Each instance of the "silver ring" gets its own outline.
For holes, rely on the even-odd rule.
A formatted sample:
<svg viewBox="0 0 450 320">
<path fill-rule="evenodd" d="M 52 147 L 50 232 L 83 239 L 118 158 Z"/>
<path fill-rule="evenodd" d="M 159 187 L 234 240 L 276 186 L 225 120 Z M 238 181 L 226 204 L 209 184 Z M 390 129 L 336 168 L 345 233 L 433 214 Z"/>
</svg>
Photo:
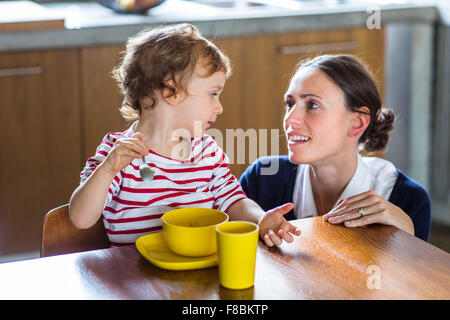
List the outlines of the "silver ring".
<svg viewBox="0 0 450 320">
<path fill-rule="evenodd" d="M 359 211 L 360 217 L 364 217 L 365 215 L 363 208 L 360 208 Z"/>
</svg>

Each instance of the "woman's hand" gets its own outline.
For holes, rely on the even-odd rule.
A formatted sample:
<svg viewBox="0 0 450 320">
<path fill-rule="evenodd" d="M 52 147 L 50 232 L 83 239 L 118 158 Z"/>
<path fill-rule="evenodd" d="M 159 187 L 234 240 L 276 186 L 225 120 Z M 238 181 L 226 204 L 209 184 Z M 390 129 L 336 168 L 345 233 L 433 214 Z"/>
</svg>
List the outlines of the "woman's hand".
<svg viewBox="0 0 450 320">
<path fill-rule="evenodd" d="M 404 231 L 414 235 L 414 227 L 412 222 L 408 215 L 401 209 L 390 202 L 384 199 L 372 190 L 353 196 L 339 202 L 338 206 L 328 213 L 323 216 L 324 220 L 332 224 L 344 223 L 345 227 L 357 227 L 377 223 L 394 226 Z"/>
<path fill-rule="evenodd" d="M 301 231 L 296 227 L 287 221 L 283 216 L 285 214 L 289 212 L 293 207 L 293 203 L 288 203 L 281 206 L 272 209 L 266 212 L 266 213 L 259 221 L 260 236 L 264 241 L 267 246 L 271 247 L 275 245 L 277 246 L 281 245 L 282 241 L 284 240 L 289 243 L 294 241 L 293 235 L 298 236 L 301 234 Z"/>
<path fill-rule="evenodd" d="M 118 139 L 114 144 L 108 155 L 104 161 L 102 165 L 109 172 L 114 176 L 121 170 L 127 166 L 135 159 L 139 158 L 148 154 L 149 150 L 145 143 L 145 136 L 141 133 L 138 132 L 128 138 Z"/>
</svg>

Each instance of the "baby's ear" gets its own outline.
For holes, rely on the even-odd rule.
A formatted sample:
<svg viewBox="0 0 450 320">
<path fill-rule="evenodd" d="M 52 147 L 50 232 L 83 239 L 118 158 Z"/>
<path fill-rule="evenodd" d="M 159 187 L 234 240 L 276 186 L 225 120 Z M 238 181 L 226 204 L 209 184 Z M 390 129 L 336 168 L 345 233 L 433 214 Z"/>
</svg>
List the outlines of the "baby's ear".
<svg viewBox="0 0 450 320">
<path fill-rule="evenodd" d="M 184 91 L 179 88 L 176 82 L 172 79 L 169 79 L 165 81 L 165 85 L 166 87 L 162 89 L 162 96 L 165 101 L 170 105 L 174 106 L 178 104 L 185 99 L 185 95 Z"/>
<path fill-rule="evenodd" d="M 155 98 L 151 96 L 146 96 L 148 95 L 141 97 L 139 100 L 139 102 L 141 110 L 144 110 L 152 108 L 156 103 Z"/>
</svg>

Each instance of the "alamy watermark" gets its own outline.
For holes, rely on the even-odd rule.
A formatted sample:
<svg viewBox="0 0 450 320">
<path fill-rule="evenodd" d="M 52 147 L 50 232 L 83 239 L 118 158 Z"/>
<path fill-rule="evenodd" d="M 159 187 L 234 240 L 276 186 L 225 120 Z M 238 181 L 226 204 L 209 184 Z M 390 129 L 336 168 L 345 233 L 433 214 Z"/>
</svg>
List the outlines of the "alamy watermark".
<svg viewBox="0 0 450 320">
<path fill-rule="evenodd" d="M 368 29 L 381 29 L 381 10 L 379 6 L 375 5 L 371 5 L 366 9 L 366 13 L 370 15 L 367 19 L 366 21 L 366 25 Z"/>
<path fill-rule="evenodd" d="M 244 131 L 242 128 L 232 129 L 225 129 L 225 137 L 221 130 L 212 128 L 206 130 L 206 134 L 210 135 L 229 158 L 230 164 L 252 164 L 256 159 L 270 155 L 279 156 L 279 149 L 280 140 L 285 141 L 284 136 L 279 129 L 257 129 L 251 128 Z M 279 168 L 278 156 L 269 158 L 264 158 L 260 160 L 263 166 L 261 168 L 261 175 L 273 175 L 277 173 Z M 177 129 L 172 132 L 172 139 L 175 141 L 181 137 L 185 140 L 191 139 L 190 132 L 185 129 Z M 173 158 L 188 156 L 184 153 L 189 151 L 184 149 L 183 144 L 180 142 L 173 147 L 171 153 Z M 194 137 L 202 137 L 202 121 L 194 121 Z M 200 157 L 194 159 L 194 163 L 199 163 L 205 160 L 203 153 Z M 270 145 L 270 154 L 267 150 Z M 207 152 L 205 149 L 203 152 Z"/>
<path fill-rule="evenodd" d="M 366 285 L 369 290 L 377 289 L 377 290 L 381 289 L 381 269 L 379 266 L 375 265 L 371 265 L 367 268 L 366 273 L 370 275 L 367 279 L 366 284 Z"/>
</svg>

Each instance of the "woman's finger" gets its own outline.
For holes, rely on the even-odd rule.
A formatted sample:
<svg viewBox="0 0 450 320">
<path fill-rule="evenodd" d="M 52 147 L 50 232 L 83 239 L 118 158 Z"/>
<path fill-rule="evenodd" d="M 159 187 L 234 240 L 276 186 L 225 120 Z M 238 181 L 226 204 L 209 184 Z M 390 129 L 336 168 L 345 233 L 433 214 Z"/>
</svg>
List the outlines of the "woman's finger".
<svg viewBox="0 0 450 320">
<path fill-rule="evenodd" d="M 340 216 L 360 209 L 361 208 L 367 207 L 373 204 L 376 200 L 377 199 L 371 196 L 367 196 L 365 197 L 359 197 L 359 200 L 353 200 L 349 203 L 344 201 L 345 205 L 344 205 L 340 208 L 336 208 L 331 211 L 323 216 L 323 220 L 327 221 L 332 217 Z"/>
<path fill-rule="evenodd" d="M 327 222 L 334 224 L 338 224 L 349 220 L 358 219 L 362 217 L 359 211 L 360 211 L 361 207 L 363 209 L 364 215 L 369 215 L 377 213 L 380 209 L 379 203 L 375 203 L 368 206 L 362 206 L 344 214 L 338 216 L 330 217 Z"/>
<path fill-rule="evenodd" d="M 324 221 L 328 221 L 329 219 L 329 218 L 341 215 L 347 212 L 348 211 L 346 206 L 342 206 L 341 208 L 335 208 L 333 209 L 329 212 L 324 215 L 323 216 Z"/>
<path fill-rule="evenodd" d="M 327 213 L 322 216 L 324 221 L 327 221 L 332 217 L 340 215 L 341 209 L 332 209 L 331 211 Z"/>
<path fill-rule="evenodd" d="M 335 207 L 330 211 L 332 211 L 342 208 L 344 206 L 343 203 L 345 200 L 346 199 L 340 199 L 337 203 Z"/>
<path fill-rule="evenodd" d="M 350 204 L 372 196 L 377 195 L 373 190 L 371 190 L 364 192 L 347 198 L 341 203 L 345 206 L 347 206 Z"/>
<path fill-rule="evenodd" d="M 332 213 L 326 217 L 326 221 L 330 222 L 339 220 L 343 221 L 342 218 L 346 218 L 343 220 L 348 220 L 347 216 L 348 217 L 356 218 L 360 217 L 359 211 L 361 208 L 364 210 L 364 214 L 370 214 L 374 213 L 379 210 L 378 207 L 380 207 L 380 203 L 377 199 L 370 197 L 372 198 L 366 198 L 359 201 L 349 205 L 341 210 L 336 211 Z"/>
<path fill-rule="evenodd" d="M 327 221 L 332 224 L 339 224 L 345 221 L 360 218 L 361 216 L 359 213 L 359 209 L 358 211 L 352 210 L 354 211 L 348 212 L 346 213 L 341 215 L 329 217 Z"/>
<path fill-rule="evenodd" d="M 375 223 L 381 223 L 382 213 L 379 212 L 377 213 L 365 216 L 361 218 L 353 220 L 345 221 L 344 224 L 347 227 L 358 227 L 367 225 Z"/>
<path fill-rule="evenodd" d="M 331 217 L 340 215 L 344 213 L 346 208 L 345 201 L 347 199 L 342 199 L 341 201 L 340 199 L 336 207 L 333 208 L 327 213 L 322 216 L 324 221 L 329 221 L 327 220 Z"/>
</svg>

